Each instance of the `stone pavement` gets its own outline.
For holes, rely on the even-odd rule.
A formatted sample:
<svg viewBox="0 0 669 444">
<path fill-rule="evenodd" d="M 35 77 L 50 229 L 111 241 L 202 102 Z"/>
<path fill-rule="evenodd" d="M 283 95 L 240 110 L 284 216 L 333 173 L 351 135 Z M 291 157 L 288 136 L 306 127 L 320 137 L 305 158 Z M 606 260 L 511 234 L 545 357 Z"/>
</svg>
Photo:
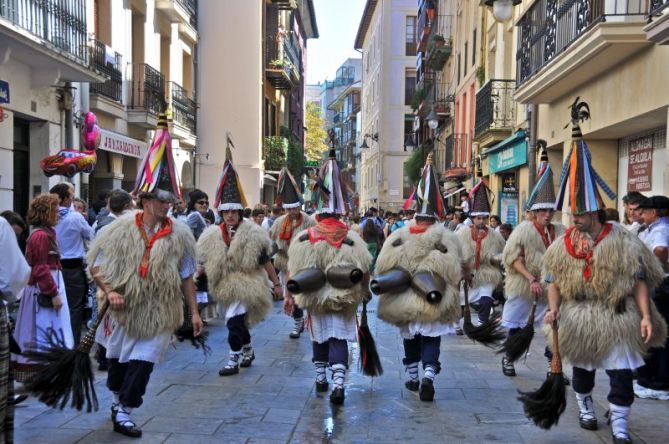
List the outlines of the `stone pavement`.
<svg viewBox="0 0 669 444">
<path fill-rule="evenodd" d="M 16 442 L 21 443 L 95 443 L 118 442 L 175 443 L 316 443 L 320 442 L 363 443 L 405 442 L 411 439 L 426 442 L 475 443 L 485 442 L 514 443 L 591 443 L 610 442 L 610 427 L 605 424 L 604 413 L 607 407 L 608 377 L 600 371 L 594 396 L 600 428 L 596 433 L 579 429 L 577 421 L 577 409 L 572 390 L 568 389 L 568 406 L 558 426 L 546 433 L 528 422 L 516 397 L 516 389 L 535 389 L 544 380 L 547 367 L 543 353 L 543 335 L 536 335 L 530 356 L 516 367 L 518 376 L 510 379 L 501 374 L 500 355 L 463 337 L 444 336 L 441 349 L 442 372 L 437 376 L 435 402 L 425 403 L 403 387 L 402 346 L 397 329 L 379 321 L 371 314 L 370 323 L 386 372 L 379 378 L 364 377 L 357 370 L 358 350 L 356 344 L 351 346 L 351 370 L 347 379 L 346 400 L 342 407 L 331 406 L 326 395 L 314 393 L 310 340 L 306 334 L 296 341 L 287 337 L 293 321 L 281 313 L 281 303 L 276 303 L 267 319 L 252 331 L 257 358 L 249 369 L 242 369 L 239 375 L 223 378 L 217 375 L 227 358 L 226 328 L 221 320 L 214 320 L 209 327 L 213 353 L 205 360 L 201 352 L 186 344 L 179 343 L 168 351 L 165 361 L 154 370 L 144 404 L 132 415 L 145 432 L 142 440 L 133 440 L 112 432 L 109 411 L 110 396 L 104 385 L 105 374 L 99 372 L 97 386 L 101 411 L 86 414 L 70 410 L 59 411 L 46 408 L 33 399 L 25 401 L 16 409 Z M 669 402 L 636 399 L 633 409 L 631 427 L 635 443 L 665 443 L 669 434 Z"/>
</svg>

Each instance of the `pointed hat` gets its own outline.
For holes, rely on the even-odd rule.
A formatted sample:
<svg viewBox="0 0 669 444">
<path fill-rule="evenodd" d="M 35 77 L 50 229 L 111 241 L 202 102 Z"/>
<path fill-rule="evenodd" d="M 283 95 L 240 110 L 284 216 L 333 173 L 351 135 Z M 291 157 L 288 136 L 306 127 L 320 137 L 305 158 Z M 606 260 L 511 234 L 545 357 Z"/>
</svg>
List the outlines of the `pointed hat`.
<svg viewBox="0 0 669 444">
<path fill-rule="evenodd" d="M 548 161 L 548 157 L 546 147 L 546 142 L 540 139 L 536 142 L 541 148 L 540 164 L 537 170 L 536 183 L 529 197 L 526 205 L 526 209 L 531 210 L 550 209 L 555 210 L 555 196 L 552 170 Z"/>
<path fill-rule="evenodd" d="M 232 156 L 229 145 L 226 148 L 226 156 L 215 197 L 214 206 L 218 211 L 237 210 L 242 210 L 247 207 L 247 202 L 241 184 L 241 182 L 232 162 Z"/>
<path fill-rule="evenodd" d="M 277 184 L 277 196 L 275 202 L 276 205 L 282 205 L 282 207 L 286 209 L 291 208 L 298 208 L 302 206 L 303 202 L 303 198 L 299 186 L 290 172 L 287 167 L 283 167 L 280 172 Z"/>
<path fill-rule="evenodd" d="M 334 137 L 331 133 L 331 141 L 333 145 L 329 152 L 328 158 L 321 167 L 317 175 L 313 189 L 317 196 L 317 209 L 318 213 L 329 213 L 343 215 L 349 210 L 350 206 L 348 193 L 350 189 L 342 179 L 334 147 Z"/>
<path fill-rule="evenodd" d="M 561 211 L 565 202 L 572 214 L 583 214 L 605 208 L 598 186 L 602 189 L 610 199 L 614 199 L 616 195 L 595 170 L 592 166 L 592 157 L 587 145 L 583 138 L 580 127 L 579 122 L 590 118 L 590 111 L 587 102 L 579 102 L 580 97 L 577 97 L 571 106 L 572 142 L 572 147 L 566 157 L 561 172 L 556 203 L 556 210 Z"/>
<path fill-rule="evenodd" d="M 156 197 L 161 199 L 172 200 L 181 197 L 181 188 L 178 176 L 175 171 L 175 164 L 172 150 L 171 137 L 168 130 L 167 117 L 163 112 L 159 117 L 154 137 L 138 172 L 132 194 L 138 195 L 141 197 Z"/>
<path fill-rule="evenodd" d="M 489 216 L 491 211 L 491 206 L 489 196 L 488 196 L 491 192 L 482 179 L 482 172 L 480 162 L 478 160 L 478 168 L 477 175 L 479 178 L 479 182 L 471 190 L 469 194 L 470 204 L 470 209 L 469 216 Z"/>
<path fill-rule="evenodd" d="M 416 212 L 416 216 L 425 217 L 441 218 L 445 216 L 445 205 L 433 164 L 433 153 L 429 152 L 418 185 L 405 205 L 405 207 L 415 207 Z"/>
</svg>

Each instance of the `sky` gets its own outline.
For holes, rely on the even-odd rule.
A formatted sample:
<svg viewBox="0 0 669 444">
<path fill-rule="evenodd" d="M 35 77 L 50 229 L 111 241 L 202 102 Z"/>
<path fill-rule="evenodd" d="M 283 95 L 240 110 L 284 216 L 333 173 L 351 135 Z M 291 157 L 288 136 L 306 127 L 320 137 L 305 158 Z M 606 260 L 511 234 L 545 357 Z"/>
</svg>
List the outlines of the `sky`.
<svg viewBox="0 0 669 444">
<path fill-rule="evenodd" d="M 320 36 L 318 39 L 310 39 L 307 44 L 307 83 L 314 84 L 327 79 L 331 80 L 335 78 L 337 68 L 349 57 L 361 58 L 361 54 L 353 49 L 356 34 L 364 8 L 366 0 L 314 0 L 316 15 L 316 20 Z"/>
</svg>

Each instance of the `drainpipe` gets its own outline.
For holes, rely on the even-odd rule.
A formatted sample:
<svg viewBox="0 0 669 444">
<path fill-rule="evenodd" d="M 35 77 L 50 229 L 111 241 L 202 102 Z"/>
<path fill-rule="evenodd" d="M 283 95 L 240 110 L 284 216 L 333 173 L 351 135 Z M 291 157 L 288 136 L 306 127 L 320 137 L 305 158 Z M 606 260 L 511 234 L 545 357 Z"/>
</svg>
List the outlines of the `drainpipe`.
<svg viewBox="0 0 669 444">
<path fill-rule="evenodd" d="M 528 177 L 528 191 L 531 191 L 534 187 L 535 183 L 536 161 L 536 147 L 538 123 L 538 105 L 534 104 L 529 104 L 529 121 L 528 123 L 529 133 L 526 137 L 528 144 L 528 161 L 527 163 L 529 172 Z"/>
</svg>

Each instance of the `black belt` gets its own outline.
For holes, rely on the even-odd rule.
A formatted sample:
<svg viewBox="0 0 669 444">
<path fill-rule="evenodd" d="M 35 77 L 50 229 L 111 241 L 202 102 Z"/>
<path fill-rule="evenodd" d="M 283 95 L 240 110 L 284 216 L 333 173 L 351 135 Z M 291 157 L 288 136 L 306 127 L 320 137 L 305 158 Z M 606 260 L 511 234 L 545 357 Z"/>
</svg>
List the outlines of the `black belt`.
<svg viewBox="0 0 669 444">
<path fill-rule="evenodd" d="M 84 264 L 84 262 L 83 258 L 75 258 L 71 259 L 61 259 L 60 261 L 63 268 L 71 269 L 82 268 L 83 268 Z"/>
</svg>

